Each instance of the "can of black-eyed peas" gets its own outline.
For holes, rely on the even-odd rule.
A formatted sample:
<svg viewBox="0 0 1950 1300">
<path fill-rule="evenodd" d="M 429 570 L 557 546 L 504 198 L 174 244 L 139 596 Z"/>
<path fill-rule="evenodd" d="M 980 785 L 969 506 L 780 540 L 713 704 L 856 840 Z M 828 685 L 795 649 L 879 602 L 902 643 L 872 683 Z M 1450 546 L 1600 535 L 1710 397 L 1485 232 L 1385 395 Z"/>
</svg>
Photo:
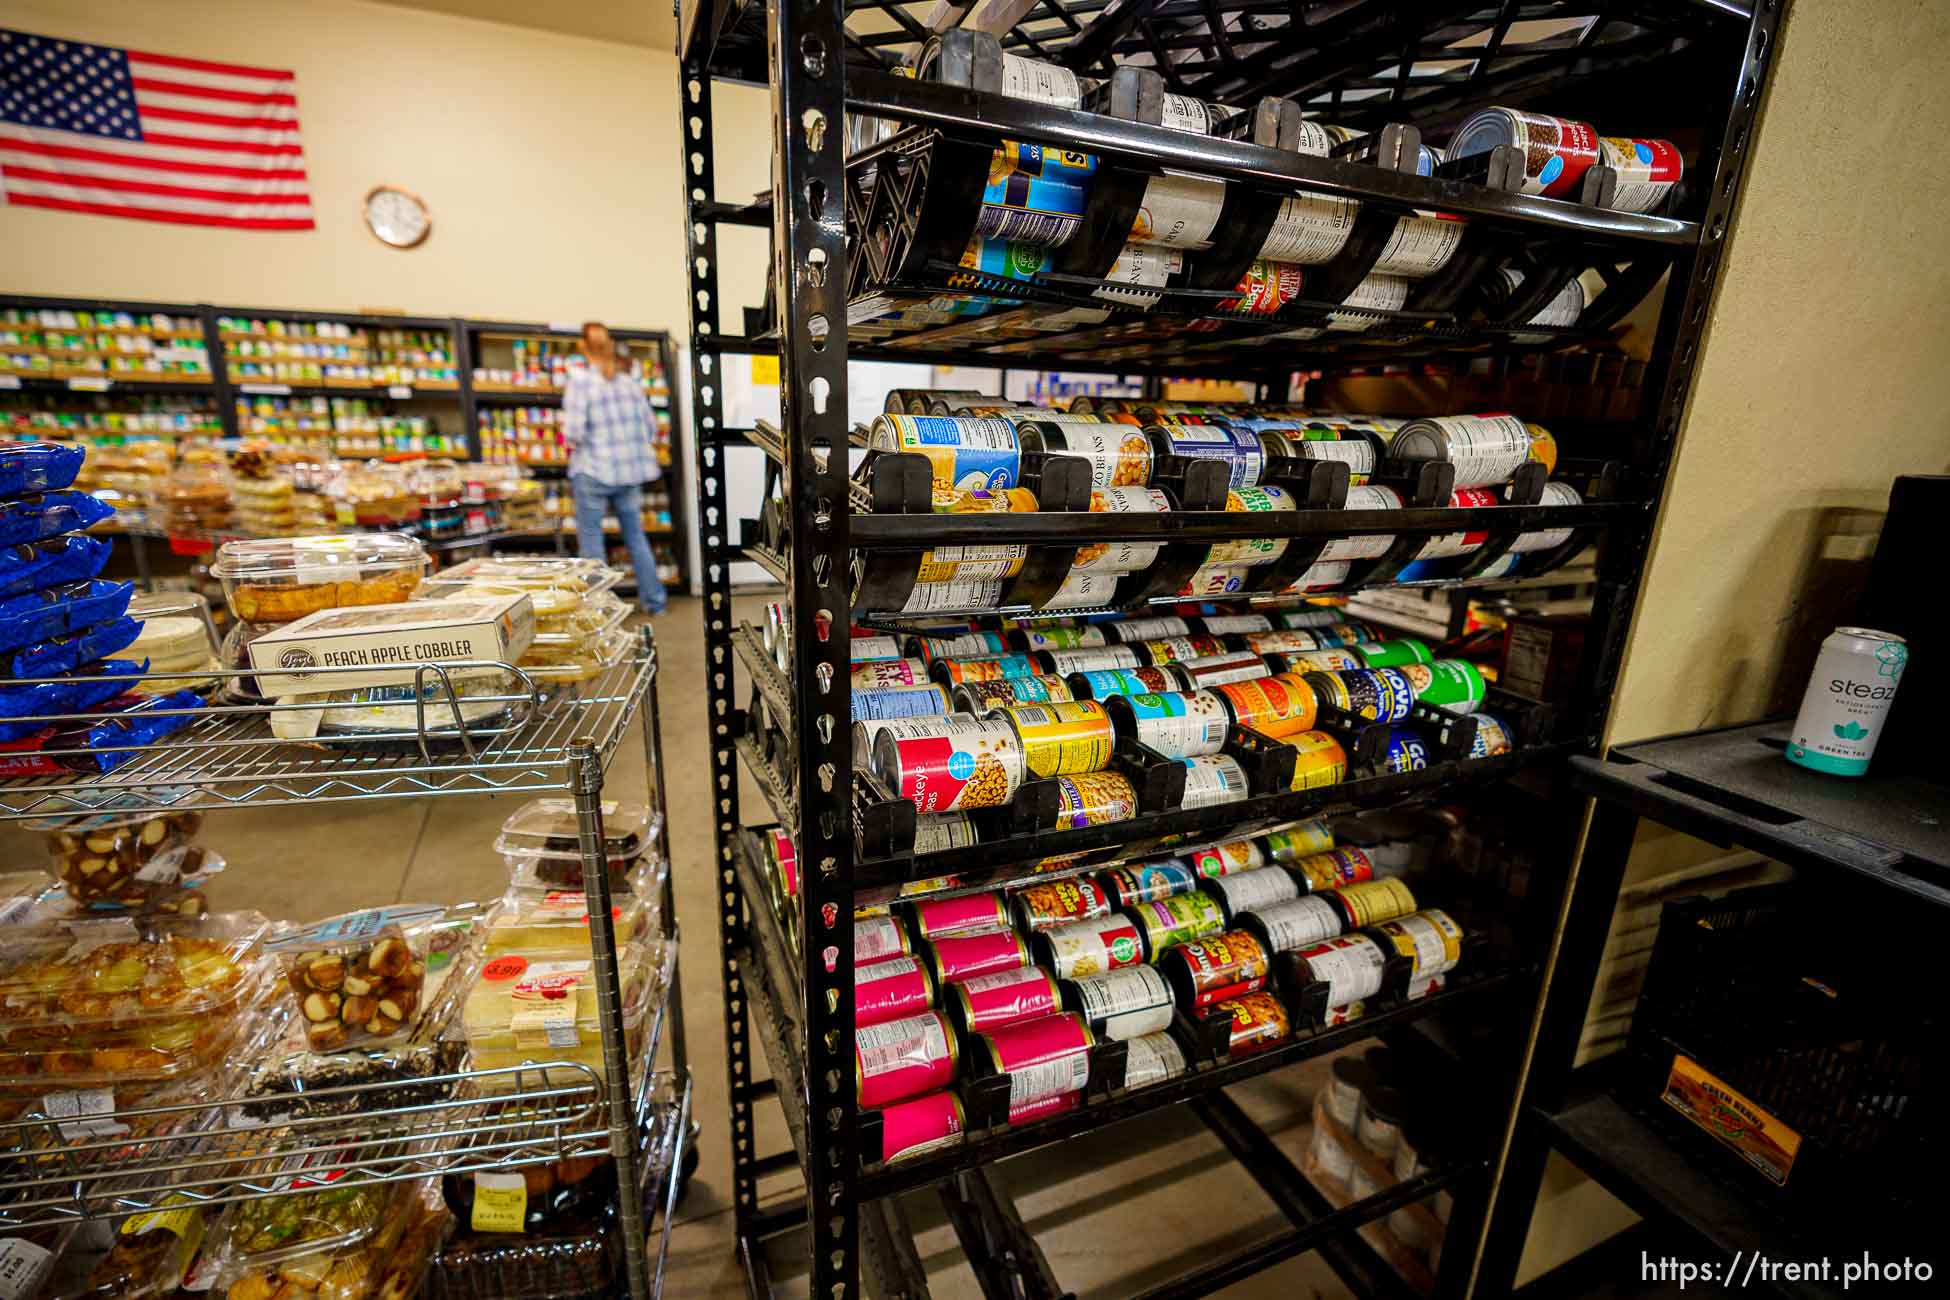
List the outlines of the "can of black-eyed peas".
<svg viewBox="0 0 1950 1300">
<path fill-rule="evenodd" d="M 1024 754 L 1014 728 L 1004 720 L 951 714 L 944 717 L 902 719 L 889 722 L 872 742 L 872 769 L 898 796 L 909 799 L 922 814 L 1006 804 L 1025 780 Z"/>
</svg>

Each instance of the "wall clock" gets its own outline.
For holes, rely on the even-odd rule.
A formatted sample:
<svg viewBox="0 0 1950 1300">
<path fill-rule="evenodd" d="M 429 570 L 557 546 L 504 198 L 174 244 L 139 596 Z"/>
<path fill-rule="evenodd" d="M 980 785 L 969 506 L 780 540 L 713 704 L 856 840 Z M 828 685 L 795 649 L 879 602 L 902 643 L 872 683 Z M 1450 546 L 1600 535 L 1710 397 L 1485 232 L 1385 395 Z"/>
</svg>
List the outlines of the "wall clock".
<svg viewBox="0 0 1950 1300">
<path fill-rule="evenodd" d="M 364 218 L 372 234 L 382 242 L 390 246 L 403 249 L 415 247 L 430 235 L 431 221 L 426 204 L 416 195 L 393 186 L 375 186 L 365 197 L 363 208 Z"/>
</svg>

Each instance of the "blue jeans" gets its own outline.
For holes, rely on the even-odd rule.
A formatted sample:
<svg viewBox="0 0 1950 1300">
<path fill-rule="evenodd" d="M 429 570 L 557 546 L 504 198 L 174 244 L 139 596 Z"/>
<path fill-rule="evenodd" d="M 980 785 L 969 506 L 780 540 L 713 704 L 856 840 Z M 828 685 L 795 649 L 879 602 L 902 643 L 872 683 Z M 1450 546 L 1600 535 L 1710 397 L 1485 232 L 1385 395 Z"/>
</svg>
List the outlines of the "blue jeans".
<svg viewBox="0 0 1950 1300">
<path fill-rule="evenodd" d="M 662 613 L 666 606 L 666 592 L 657 572 L 656 560 L 641 526 L 641 492 L 637 485 L 611 486 L 586 475 L 571 475 L 579 554 L 583 559 L 607 560 L 603 523 L 606 514 L 616 517 L 632 560 L 637 582 L 637 603 L 642 610 L 653 614 Z"/>
</svg>

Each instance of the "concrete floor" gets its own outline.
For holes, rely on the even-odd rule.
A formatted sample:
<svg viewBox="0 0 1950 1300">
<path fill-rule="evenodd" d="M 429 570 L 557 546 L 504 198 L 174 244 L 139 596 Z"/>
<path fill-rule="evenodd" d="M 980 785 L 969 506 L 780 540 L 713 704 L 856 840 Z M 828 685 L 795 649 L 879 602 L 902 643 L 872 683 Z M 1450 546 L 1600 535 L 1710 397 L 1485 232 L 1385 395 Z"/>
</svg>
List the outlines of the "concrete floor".
<svg viewBox="0 0 1950 1300">
<path fill-rule="evenodd" d="M 1008 1161 L 999 1171 L 1063 1285 L 1085 1299 L 1128 1296 L 1280 1229 L 1286 1221 L 1187 1108 L 1179 1107 Z M 525 796 L 502 795 L 236 811 L 210 817 L 202 838 L 228 858 L 228 870 L 208 886 L 215 907 L 303 920 L 385 903 L 497 897 L 505 885 L 505 869 L 491 847 L 500 822 Z M 732 1226 L 722 1019 L 706 751 L 702 742 L 704 677 L 699 600 L 673 599 L 668 613 L 654 620 L 660 651 L 661 730 L 682 949 L 684 1018 L 703 1162 L 677 1218 L 670 1248 L 665 1294 L 682 1298 L 743 1296 Z M 1234 1096 L 1297 1161 L 1309 1138 L 1306 1116 L 1326 1062 L 1316 1062 L 1234 1089 Z M 980 1294 L 935 1197 L 917 1192 L 905 1204 L 935 1294 L 945 1300 Z M 1318 1256 L 1308 1255 L 1219 1293 L 1234 1300 L 1326 1300 L 1349 1294 Z M 621 745 L 606 788 L 617 799 L 641 798 L 646 775 L 639 737 Z M 805 1295 L 802 1234 L 771 1244 L 772 1273 L 782 1295 Z M 11 826 L 0 829 L 0 861 L 23 865 L 45 860 L 40 838 Z M 775 1103 L 760 1107 L 760 1150 L 783 1150 L 788 1139 Z M 783 1174 L 761 1189 L 779 1197 L 796 1195 L 797 1175 Z M 746 820 L 761 819 L 762 799 L 745 789 Z M 764 596 L 738 600 L 739 617 L 753 619 Z"/>
</svg>

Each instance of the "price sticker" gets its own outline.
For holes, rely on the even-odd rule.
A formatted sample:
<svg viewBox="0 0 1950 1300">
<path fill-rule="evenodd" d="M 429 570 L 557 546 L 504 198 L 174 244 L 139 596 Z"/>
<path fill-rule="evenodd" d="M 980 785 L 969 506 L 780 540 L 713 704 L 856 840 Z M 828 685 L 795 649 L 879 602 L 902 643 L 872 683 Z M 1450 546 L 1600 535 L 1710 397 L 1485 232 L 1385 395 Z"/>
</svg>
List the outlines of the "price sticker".
<svg viewBox="0 0 1950 1300">
<path fill-rule="evenodd" d="M 475 1194 L 470 1223 L 473 1230 L 479 1232 L 519 1233 L 524 1232 L 527 1196 L 525 1177 L 519 1172 L 479 1172 L 474 1175 Z"/>
<path fill-rule="evenodd" d="M 92 1137 L 114 1137 L 128 1134 L 131 1130 L 125 1125 L 111 1117 L 116 1108 L 115 1097 L 111 1088 L 48 1093 L 43 1099 L 43 1107 L 48 1117 L 57 1121 L 57 1126 L 64 1139 L 77 1141 Z"/>
</svg>

